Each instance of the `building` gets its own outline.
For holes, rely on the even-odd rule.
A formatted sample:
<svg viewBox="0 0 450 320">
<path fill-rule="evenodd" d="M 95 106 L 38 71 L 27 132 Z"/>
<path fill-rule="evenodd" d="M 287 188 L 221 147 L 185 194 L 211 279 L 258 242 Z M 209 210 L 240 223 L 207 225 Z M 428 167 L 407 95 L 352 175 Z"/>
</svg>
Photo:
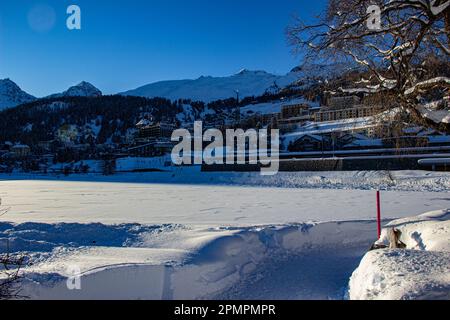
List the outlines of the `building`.
<svg viewBox="0 0 450 320">
<path fill-rule="evenodd" d="M 137 126 L 138 130 L 138 142 L 143 142 L 161 139 L 167 138 L 171 138 L 172 135 L 175 129 L 176 131 L 176 126 L 168 123 L 160 122 L 155 124 L 149 123 L 142 126 L 140 121 Z"/>
<path fill-rule="evenodd" d="M 314 117 L 316 122 L 321 122 L 341 120 L 355 118 L 360 118 L 374 116 L 382 112 L 383 109 L 379 107 L 364 107 L 360 105 L 358 106 L 354 106 L 350 108 L 340 109 L 331 109 L 327 107 L 323 108 L 321 111 L 316 113 Z"/>
<path fill-rule="evenodd" d="M 309 105 L 305 104 L 294 104 L 290 105 L 286 105 L 282 107 L 280 117 L 277 122 L 279 129 L 285 132 L 296 130 L 300 126 L 306 122 L 314 120 L 313 114 Z"/>
<path fill-rule="evenodd" d="M 260 119 L 262 124 L 264 125 L 268 125 L 274 122 L 278 122 L 279 121 L 281 117 L 280 113 L 271 113 L 267 114 L 264 114 L 260 115 Z"/>
<path fill-rule="evenodd" d="M 308 105 L 304 104 L 294 104 L 292 105 L 288 105 L 282 106 L 281 113 L 281 118 L 283 119 L 287 119 L 301 117 L 306 116 L 310 114 L 310 110 L 309 112 L 310 107 Z"/>
<path fill-rule="evenodd" d="M 309 114 L 308 115 L 290 118 L 288 119 L 282 119 L 278 120 L 278 127 L 281 131 L 286 132 L 288 132 L 293 131 L 297 129 L 303 124 L 308 121 L 312 121 L 314 120 L 314 116 Z"/>
<path fill-rule="evenodd" d="M 363 134 L 355 132 L 350 132 L 338 137 L 337 142 L 339 148 L 345 150 L 354 150 L 369 149 L 384 148 L 383 139 L 373 139 Z"/>
<path fill-rule="evenodd" d="M 328 149 L 330 144 L 329 138 L 321 135 L 307 134 L 303 134 L 296 139 L 289 143 L 288 147 L 288 151 L 293 152 L 307 152 L 323 150 Z"/>
<path fill-rule="evenodd" d="M 328 98 L 327 105 L 328 105 L 328 109 L 333 110 L 345 109 L 352 108 L 361 104 L 361 99 L 357 96 L 352 95 L 350 96 L 346 96 L 332 97 Z"/>
<path fill-rule="evenodd" d="M 31 148 L 27 145 L 23 145 L 19 144 L 17 145 L 13 145 L 15 146 L 11 147 L 11 151 L 15 156 L 20 158 L 29 156 L 31 153 Z"/>
<path fill-rule="evenodd" d="M 53 140 L 49 140 L 51 141 L 40 141 L 37 143 L 37 147 L 40 149 L 47 150 L 47 151 L 51 149 L 52 145 L 55 141 Z"/>
<path fill-rule="evenodd" d="M 364 102 L 361 98 L 357 96 L 352 95 L 350 96 L 328 97 L 327 101 L 327 106 L 323 106 L 319 112 L 315 113 L 314 118 L 316 122 L 321 122 L 334 121 L 355 118 L 360 118 L 374 116 L 382 112 L 383 108 L 379 106 L 370 105 L 364 104 Z"/>
</svg>

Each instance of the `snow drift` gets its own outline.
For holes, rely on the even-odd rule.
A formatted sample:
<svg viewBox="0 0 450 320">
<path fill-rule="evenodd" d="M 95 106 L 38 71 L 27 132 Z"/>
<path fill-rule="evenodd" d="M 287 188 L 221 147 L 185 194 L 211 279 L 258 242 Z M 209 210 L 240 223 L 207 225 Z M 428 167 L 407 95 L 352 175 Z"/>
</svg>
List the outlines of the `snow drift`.
<svg viewBox="0 0 450 320">
<path fill-rule="evenodd" d="M 388 224 L 386 228 L 396 228 L 402 232 L 400 239 L 406 246 L 406 250 L 397 249 L 393 250 L 388 249 L 369 252 L 362 261 L 360 266 L 354 273 L 350 281 L 350 298 L 358 300 L 406 300 L 429 299 L 450 299 L 450 210 L 444 210 L 427 213 L 417 217 L 396 220 Z M 385 229 L 378 243 L 387 244 L 387 229 Z"/>
<path fill-rule="evenodd" d="M 350 222 L 238 228 L 224 228 L 194 229 L 189 227 L 172 225 L 158 226 L 125 225 L 117 226 L 64 224 L 57 225 L 35 224 L 12 225 L 2 224 L 0 229 L 13 240 L 12 247 L 15 251 L 36 249 L 28 254 L 35 263 L 24 269 L 23 294 L 33 299 L 233 299 L 343 299 L 349 277 L 371 242 L 375 223 L 368 221 Z M 67 270 L 74 266 L 81 271 L 81 290 L 69 290 L 66 283 L 70 276 Z"/>
</svg>

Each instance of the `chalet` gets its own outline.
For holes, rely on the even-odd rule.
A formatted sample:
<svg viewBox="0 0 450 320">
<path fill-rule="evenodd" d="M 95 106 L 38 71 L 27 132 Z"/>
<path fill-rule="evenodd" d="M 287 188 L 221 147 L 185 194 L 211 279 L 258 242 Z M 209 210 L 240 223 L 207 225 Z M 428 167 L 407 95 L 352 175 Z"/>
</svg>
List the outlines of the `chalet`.
<svg viewBox="0 0 450 320">
<path fill-rule="evenodd" d="M 288 146 L 288 151 L 293 152 L 303 152 L 316 151 L 323 150 L 329 148 L 330 140 L 326 137 L 319 135 L 305 134 L 300 136 L 296 139 L 291 141 Z"/>
</svg>

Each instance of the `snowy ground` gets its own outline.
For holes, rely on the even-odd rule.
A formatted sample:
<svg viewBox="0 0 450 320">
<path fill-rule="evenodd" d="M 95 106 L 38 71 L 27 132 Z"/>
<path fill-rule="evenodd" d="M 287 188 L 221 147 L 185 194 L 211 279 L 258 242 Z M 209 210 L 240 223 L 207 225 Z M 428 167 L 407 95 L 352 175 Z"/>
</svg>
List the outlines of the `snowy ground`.
<svg viewBox="0 0 450 320">
<path fill-rule="evenodd" d="M 0 224 L 0 252 L 6 252 L 6 238 L 10 239 L 8 248 L 14 252 L 27 252 L 33 264 L 25 268 L 24 294 L 35 299 L 119 298 L 132 299 L 199 299 L 206 298 L 229 299 L 341 299 L 345 297 L 349 278 L 376 237 L 374 188 L 382 187 L 383 213 L 385 219 L 401 218 L 450 207 L 449 185 L 450 174 L 418 172 L 289 173 L 266 179 L 256 174 L 204 174 L 188 171 L 182 174 L 164 173 L 126 174 L 109 177 L 89 176 L 73 176 L 62 178 L 47 176 L 0 176 L 0 195 L 3 205 L 11 208 Z M 82 290 L 67 290 L 68 268 L 80 268 Z"/>
</svg>

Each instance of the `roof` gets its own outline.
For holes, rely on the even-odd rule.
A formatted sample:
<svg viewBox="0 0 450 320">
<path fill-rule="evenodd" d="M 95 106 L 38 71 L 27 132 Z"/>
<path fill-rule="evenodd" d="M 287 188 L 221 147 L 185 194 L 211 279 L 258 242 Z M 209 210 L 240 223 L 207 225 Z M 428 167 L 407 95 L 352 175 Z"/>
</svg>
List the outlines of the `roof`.
<svg viewBox="0 0 450 320">
<path fill-rule="evenodd" d="M 152 124 L 153 123 L 149 120 L 147 119 L 143 119 L 141 120 L 135 125 L 139 127 L 140 126 L 147 126 Z"/>
<path fill-rule="evenodd" d="M 351 143 L 344 146 L 344 148 L 355 147 L 372 147 L 377 146 L 382 147 L 383 145 L 383 141 L 380 139 L 366 139 L 368 138 L 361 140 L 360 139 L 356 140 Z"/>
<path fill-rule="evenodd" d="M 12 147 L 13 149 L 18 148 L 31 148 L 27 145 L 18 144 L 16 145 L 15 145 Z"/>
<path fill-rule="evenodd" d="M 323 141 L 323 136 L 311 134 L 304 134 L 300 136 L 296 139 L 293 141 L 297 141 L 306 137 L 310 137 L 318 141 Z"/>
</svg>

